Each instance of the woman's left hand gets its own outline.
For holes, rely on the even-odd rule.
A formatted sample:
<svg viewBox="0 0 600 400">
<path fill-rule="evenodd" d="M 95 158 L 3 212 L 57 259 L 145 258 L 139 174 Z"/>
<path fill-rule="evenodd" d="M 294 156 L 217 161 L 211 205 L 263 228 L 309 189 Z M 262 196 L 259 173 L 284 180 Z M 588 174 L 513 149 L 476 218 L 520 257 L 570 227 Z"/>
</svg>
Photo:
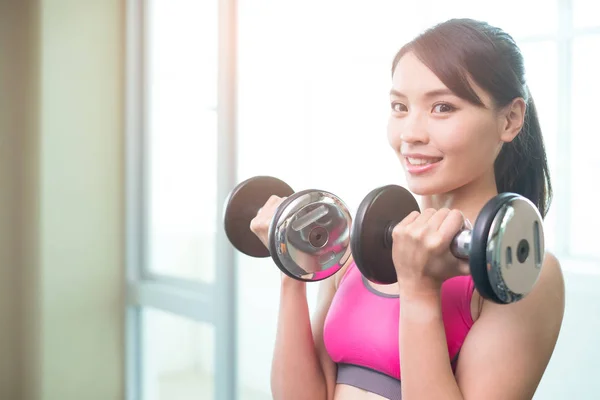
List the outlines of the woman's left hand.
<svg viewBox="0 0 600 400">
<path fill-rule="evenodd" d="M 465 218 L 460 211 L 443 208 L 439 210 L 427 209 L 420 213 L 415 211 L 394 227 L 392 234 L 393 243 L 392 248 L 392 256 L 397 275 L 400 293 L 415 292 L 419 293 L 424 292 L 439 291 L 443 282 L 448 279 L 456 276 L 469 274 L 469 267 L 466 262 L 455 257 L 450 250 L 450 246 L 453 239 L 465 225 Z"/>
</svg>

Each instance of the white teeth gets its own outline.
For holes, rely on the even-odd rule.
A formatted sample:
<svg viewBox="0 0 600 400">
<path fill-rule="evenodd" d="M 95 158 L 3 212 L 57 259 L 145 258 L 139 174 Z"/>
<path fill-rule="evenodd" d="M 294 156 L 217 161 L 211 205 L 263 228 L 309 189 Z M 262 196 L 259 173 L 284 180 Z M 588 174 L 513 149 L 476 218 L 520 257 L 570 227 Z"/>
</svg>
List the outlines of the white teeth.
<svg viewBox="0 0 600 400">
<path fill-rule="evenodd" d="M 439 159 L 424 159 L 410 158 L 411 157 L 407 158 L 408 162 L 412 165 L 422 165 L 431 164 L 439 161 Z"/>
</svg>

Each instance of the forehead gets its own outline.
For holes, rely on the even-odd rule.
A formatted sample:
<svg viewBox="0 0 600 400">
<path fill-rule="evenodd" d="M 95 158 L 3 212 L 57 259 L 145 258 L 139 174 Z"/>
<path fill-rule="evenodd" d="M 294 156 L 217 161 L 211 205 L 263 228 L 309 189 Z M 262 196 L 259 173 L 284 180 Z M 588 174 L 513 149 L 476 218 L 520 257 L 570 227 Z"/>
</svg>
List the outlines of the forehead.
<svg viewBox="0 0 600 400">
<path fill-rule="evenodd" d="M 432 70 L 428 67 L 412 52 L 408 52 L 399 60 L 392 77 L 392 90 L 400 92 L 410 97 L 423 97 L 432 92 L 441 92 L 450 90 Z M 467 74 L 466 78 L 470 86 L 488 109 L 493 103 L 491 96 L 471 79 Z"/>
<path fill-rule="evenodd" d="M 402 56 L 395 68 L 392 79 L 393 88 L 406 93 L 411 92 L 418 93 L 418 92 L 442 89 L 447 89 L 446 85 L 423 63 L 411 51 Z"/>
</svg>

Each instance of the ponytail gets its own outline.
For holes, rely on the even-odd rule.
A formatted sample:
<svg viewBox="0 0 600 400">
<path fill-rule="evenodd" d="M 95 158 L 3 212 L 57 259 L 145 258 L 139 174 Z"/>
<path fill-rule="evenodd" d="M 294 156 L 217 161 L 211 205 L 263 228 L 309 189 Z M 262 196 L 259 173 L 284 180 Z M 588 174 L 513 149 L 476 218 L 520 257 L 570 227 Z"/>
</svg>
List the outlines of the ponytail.
<svg viewBox="0 0 600 400">
<path fill-rule="evenodd" d="M 533 98 L 529 95 L 522 129 L 512 142 L 504 144 L 494 166 L 498 193 L 511 192 L 519 194 L 527 198 L 536 205 L 542 217 L 546 217 L 552 198 L 552 187 L 544 142 L 537 112 Z"/>
</svg>

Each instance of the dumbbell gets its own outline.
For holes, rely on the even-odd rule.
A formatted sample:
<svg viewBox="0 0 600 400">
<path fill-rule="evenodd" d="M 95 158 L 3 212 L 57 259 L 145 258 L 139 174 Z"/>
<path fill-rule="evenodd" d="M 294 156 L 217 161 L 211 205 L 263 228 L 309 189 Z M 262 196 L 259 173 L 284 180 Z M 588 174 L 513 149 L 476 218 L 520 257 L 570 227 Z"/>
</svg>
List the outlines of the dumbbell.
<svg viewBox="0 0 600 400">
<path fill-rule="evenodd" d="M 536 283 L 540 274 L 545 250 L 543 227 L 541 215 L 533 203 L 517 193 L 500 193 L 488 201 L 481 210 L 472 228 L 464 227 L 452 240 L 450 250 L 455 257 L 468 260 L 471 275 L 478 292 L 485 298 L 500 304 L 509 304 L 520 300 L 530 292 Z M 389 185 L 375 189 L 368 194 L 359 205 L 351 231 L 351 249 L 355 263 L 365 278 L 375 283 L 386 284 L 397 283 L 397 277 L 392 258 L 392 232 L 394 227 L 413 211 L 420 211 L 417 201 L 407 189 L 396 185 Z"/>
<path fill-rule="evenodd" d="M 324 279 L 338 272 L 350 255 L 350 237 L 351 215 L 343 201 L 330 192 L 314 189 L 295 192 L 289 185 L 280 179 L 268 176 L 257 176 L 239 183 L 229 194 L 225 201 L 224 214 L 224 229 L 229 240 L 236 249 L 249 256 L 259 258 L 271 257 L 282 272 L 293 278 L 304 281 L 316 281 Z M 268 249 L 250 229 L 251 221 L 272 195 L 287 197 L 276 209 L 269 228 Z"/>
</svg>

